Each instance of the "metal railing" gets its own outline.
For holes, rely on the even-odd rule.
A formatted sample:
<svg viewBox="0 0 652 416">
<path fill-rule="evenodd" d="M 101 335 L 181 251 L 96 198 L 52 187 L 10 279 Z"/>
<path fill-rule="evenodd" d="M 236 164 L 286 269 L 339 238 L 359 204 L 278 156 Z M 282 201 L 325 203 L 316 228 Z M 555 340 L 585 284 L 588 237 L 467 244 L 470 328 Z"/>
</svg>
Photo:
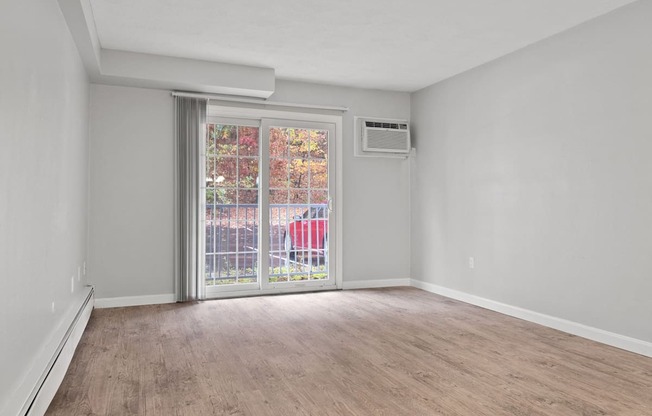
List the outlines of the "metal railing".
<svg viewBox="0 0 652 416">
<path fill-rule="evenodd" d="M 327 246 L 328 210 L 326 204 L 270 204 L 269 229 L 270 247 L 269 254 L 269 276 L 271 282 L 280 282 L 294 280 L 312 280 L 328 278 L 328 253 Z M 206 206 L 205 221 L 205 278 L 208 285 L 252 283 L 257 281 L 258 269 L 258 253 L 259 209 L 257 204 L 211 204 Z"/>
</svg>

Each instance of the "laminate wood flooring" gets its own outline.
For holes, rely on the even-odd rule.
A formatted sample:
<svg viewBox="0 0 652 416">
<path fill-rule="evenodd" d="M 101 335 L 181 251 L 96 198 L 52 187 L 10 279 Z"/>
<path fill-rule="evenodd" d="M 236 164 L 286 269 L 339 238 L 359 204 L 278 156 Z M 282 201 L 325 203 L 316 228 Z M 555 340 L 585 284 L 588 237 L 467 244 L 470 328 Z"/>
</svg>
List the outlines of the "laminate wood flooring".
<svg viewBox="0 0 652 416">
<path fill-rule="evenodd" d="M 389 288 L 219 300 L 191 303 L 94 310 L 67 374 L 46 415 L 157 415 L 284 415 L 490 415 L 652 415 L 652 359 L 412 288 Z"/>
</svg>

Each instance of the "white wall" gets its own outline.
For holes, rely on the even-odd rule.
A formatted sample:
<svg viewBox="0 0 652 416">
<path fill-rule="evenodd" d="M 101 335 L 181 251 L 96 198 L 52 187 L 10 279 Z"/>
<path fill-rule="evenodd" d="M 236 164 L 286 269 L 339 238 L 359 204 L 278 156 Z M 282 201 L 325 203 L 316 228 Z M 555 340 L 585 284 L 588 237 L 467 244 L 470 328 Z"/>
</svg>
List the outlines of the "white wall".
<svg viewBox="0 0 652 416">
<path fill-rule="evenodd" d="M 97 298 L 174 294 L 173 245 L 174 220 L 173 215 L 174 204 L 173 185 L 174 172 L 173 141 L 173 102 L 169 91 L 91 84 L 90 133 L 91 182 L 89 252 L 89 279 L 95 287 Z"/>
<path fill-rule="evenodd" d="M 56 2 L 48 0 L 8 0 L 0 5 L 0 141 L 0 275 L 3 298 L 0 306 L 0 415 L 16 415 L 44 370 L 70 323 L 70 316 L 80 305 L 85 278 L 77 279 L 78 267 L 82 266 L 86 256 L 88 165 L 88 81 L 78 54 Z"/>
<path fill-rule="evenodd" d="M 97 85 L 93 84 L 91 95 L 91 156 L 90 261 L 92 281 L 96 288 L 98 298 L 161 295 L 173 293 L 173 138 L 173 100 L 168 91 Z M 353 157 L 353 115 L 361 115 L 409 119 L 409 94 L 334 87 L 277 80 L 276 91 L 271 100 L 348 106 L 352 109 L 344 116 L 344 161 L 344 236 L 343 277 L 345 281 L 409 278 L 409 210 L 408 161 L 393 159 L 362 159 Z"/>
<path fill-rule="evenodd" d="M 652 37 L 652 1 L 636 3 L 503 58 L 413 94 L 412 118 L 418 153 L 413 175 L 412 275 L 416 279 L 646 341 L 652 341 L 652 278 L 652 162 L 652 55 L 649 42 Z M 475 270 L 468 267 L 468 257 L 475 256 Z"/>
</svg>

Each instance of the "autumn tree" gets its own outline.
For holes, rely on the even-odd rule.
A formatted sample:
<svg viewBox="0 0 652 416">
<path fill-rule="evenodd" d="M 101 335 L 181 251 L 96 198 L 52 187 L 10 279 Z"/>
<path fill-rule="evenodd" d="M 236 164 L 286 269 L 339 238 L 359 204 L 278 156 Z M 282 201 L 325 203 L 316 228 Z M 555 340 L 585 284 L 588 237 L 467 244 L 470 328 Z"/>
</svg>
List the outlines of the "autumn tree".
<svg viewBox="0 0 652 416">
<path fill-rule="evenodd" d="M 328 194 L 328 131 L 291 128 L 272 128 L 268 137 L 261 138 L 269 140 L 269 170 L 270 204 L 322 204 L 327 202 Z M 238 203 L 243 204 L 256 203 L 259 183 L 259 136 L 257 127 L 209 124 L 207 128 L 206 153 L 206 189 L 207 203 L 228 204 Z"/>
</svg>

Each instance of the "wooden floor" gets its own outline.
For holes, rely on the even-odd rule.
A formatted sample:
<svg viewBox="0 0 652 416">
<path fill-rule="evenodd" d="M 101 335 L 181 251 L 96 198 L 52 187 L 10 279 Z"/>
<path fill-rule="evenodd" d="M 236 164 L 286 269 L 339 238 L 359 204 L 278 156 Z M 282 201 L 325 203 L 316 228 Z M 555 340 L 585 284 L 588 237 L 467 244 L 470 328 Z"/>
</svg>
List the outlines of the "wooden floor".
<svg viewBox="0 0 652 416">
<path fill-rule="evenodd" d="M 47 415 L 184 415 L 410 415 L 652 415 L 652 359 L 630 353 L 412 288 L 392 288 L 208 301 L 183 305 L 178 304 L 95 310 L 64 381 L 50 407 Z"/>
</svg>

